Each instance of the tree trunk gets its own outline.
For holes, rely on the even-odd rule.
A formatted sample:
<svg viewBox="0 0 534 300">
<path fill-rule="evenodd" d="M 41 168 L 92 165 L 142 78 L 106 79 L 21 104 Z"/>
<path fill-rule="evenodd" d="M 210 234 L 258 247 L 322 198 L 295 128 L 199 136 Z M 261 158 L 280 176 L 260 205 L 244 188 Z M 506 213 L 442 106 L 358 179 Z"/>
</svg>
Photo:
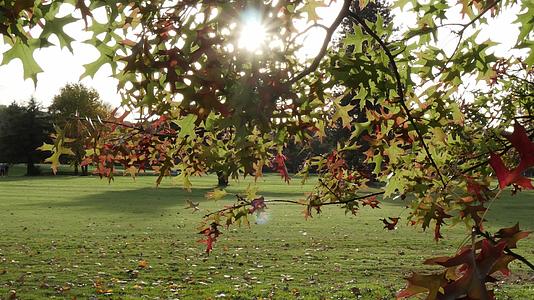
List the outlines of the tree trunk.
<svg viewBox="0 0 534 300">
<path fill-rule="evenodd" d="M 82 176 L 88 176 L 88 165 L 83 165 L 85 166 L 81 166 L 82 174 Z"/>
<path fill-rule="evenodd" d="M 31 155 L 27 157 L 27 167 L 26 176 L 31 176 L 38 175 L 37 169 L 35 166 L 32 158 Z"/>
<path fill-rule="evenodd" d="M 224 187 L 228 186 L 229 182 L 228 181 L 228 176 L 225 172 L 219 171 L 217 172 L 218 182 L 218 186 L 220 187 Z"/>
</svg>

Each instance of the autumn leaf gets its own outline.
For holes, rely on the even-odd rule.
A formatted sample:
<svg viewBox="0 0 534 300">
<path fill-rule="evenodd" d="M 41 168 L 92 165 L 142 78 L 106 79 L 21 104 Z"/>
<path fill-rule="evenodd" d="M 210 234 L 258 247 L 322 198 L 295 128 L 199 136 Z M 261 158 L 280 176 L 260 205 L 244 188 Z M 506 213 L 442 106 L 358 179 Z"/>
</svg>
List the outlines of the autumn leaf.
<svg viewBox="0 0 534 300">
<path fill-rule="evenodd" d="M 527 168 L 523 166 L 521 161 L 518 167 L 511 170 L 507 169 L 502 160 L 500 156 L 491 152 L 489 161 L 491 166 L 495 172 L 498 180 L 500 189 L 504 189 L 507 185 L 516 184 L 526 189 L 534 189 L 529 178 L 522 176 L 522 172 Z"/>
<path fill-rule="evenodd" d="M 219 200 L 225 197 L 225 196 L 229 194 L 223 189 L 214 189 L 213 191 L 209 192 L 206 193 L 206 198 L 212 200 Z"/>
<path fill-rule="evenodd" d="M 138 268 L 143 269 L 149 268 L 148 267 L 149 265 L 147 261 L 145 260 L 139 260 L 138 264 Z"/>
<path fill-rule="evenodd" d="M 131 166 L 129 167 L 124 170 L 124 174 L 125 176 L 129 174 L 131 177 L 135 179 L 137 172 L 138 174 L 138 170 L 135 166 Z"/>
<path fill-rule="evenodd" d="M 489 162 L 495 172 L 499 182 L 500 189 L 504 189 L 507 185 L 515 184 L 526 189 L 534 189 L 534 187 L 529 179 L 521 175 L 523 172 L 530 167 L 534 166 L 534 143 L 529 138 L 524 127 L 517 122 L 514 125 L 514 132 L 511 134 L 506 134 L 505 136 L 520 155 L 520 161 L 517 167 L 511 170 L 507 168 L 499 155 L 491 152 Z"/>
<path fill-rule="evenodd" d="M 185 209 L 190 209 L 194 210 L 192 211 L 193 213 L 197 211 L 199 211 L 199 204 L 197 201 L 196 203 L 189 199 L 186 200 L 187 205 L 186 205 Z"/>
<path fill-rule="evenodd" d="M 111 289 L 98 289 L 97 288 L 96 293 L 99 294 L 109 295 L 113 293 L 113 290 Z"/>
<path fill-rule="evenodd" d="M 443 237 L 440 232 L 441 226 L 445 224 L 444 219 L 449 218 L 453 217 L 452 216 L 446 213 L 444 209 L 441 207 L 437 207 L 434 211 L 434 218 L 436 221 L 434 232 L 434 237 L 435 241 L 437 241 Z"/>
<path fill-rule="evenodd" d="M 471 247 L 465 247 L 456 255 L 452 257 L 439 257 L 426 260 L 424 263 L 431 265 L 440 265 L 447 268 L 456 268 L 457 278 L 453 278 L 441 286 L 437 299 L 462 299 L 467 296 L 467 299 L 493 299 L 493 292 L 487 289 L 485 282 L 490 278 L 492 273 L 497 271 L 506 272 L 505 268 L 509 262 L 509 258 L 505 258 L 504 250 L 506 246 L 506 242 L 501 242 L 493 246 L 489 240 L 484 239 L 481 244 L 480 250 L 476 254 Z"/>
<path fill-rule="evenodd" d="M 260 197 L 255 199 L 251 202 L 251 208 L 249 208 L 249 213 L 253 213 L 255 212 L 259 214 L 260 212 L 264 211 L 267 206 L 266 207 L 265 201 L 263 196 Z"/>
<path fill-rule="evenodd" d="M 164 115 L 161 115 L 157 120 L 152 123 L 152 127 L 156 128 L 160 126 L 165 123 L 168 119 L 168 117 Z"/>
<path fill-rule="evenodd" d="M 400 218 L 401 217 L 388 217 L 390 221 L 384 218 L 385 219 L 379 219 L 385 224 L 384 227 L 386 229 L 391 230 L 395 230 L 396 228 L 396 226 Z"/>
<path fill-rule="evenodd" d="M 467 185 L 466 183 L 467 191 L 468 193 L 474 196 L 481 202 L 483 202 L 487 200 L 487 198 L 484 193 L 488 190 L 488 186 L 479 182 L 478 182 L 471 177 L 467 176 L 466 175 Z"/>
<path fill-rule="evenodd" d="M 512 249 L 517 248 L 517 242 L 522 239 L 527 237 L 531 232 L 527 231 L 521 231 L 519 228 L 519 223 L 516 223 L 514 226 L 507 228 L 500 229 L 495 235 L 496 238 L 499 238 L 499 242 L 503 241 L 504 242 L 505 242 L 508 248 Z"/>
<path fill-rule="evenodd" d="M 376 199 L 376 196 L 371 196 L 373 197 L 365 198 L 366 199 L 362 200 L 362 204 L 363 206 L 367 206 L 367 205 L 371 207 L 372 208 L 380 208 L 379 205 L 380 203 L 381 202 Z"/>
<path fill-rule="evenodd" d="M 291 179 L 288 172 L 285 162 L 287 160 L 286 156 L 280 153 L 278 154 L 277 154 L 273 160 L 272 159 L 271 165 L 274 170 L 278 171 L 284 180 L 285 181 L 289 184 L 289 183 Z"/>
<path fill-rule="evenodd" d="M 205 250 L 208 254 L 212 251 L 213 247 L 213 245 L 216 241 L 218 237 L 222 234 L 217 227 L 221 226 L 216 222 L 212 222 L 209 227 L 205 228 L 198 233 L 201 234 L 205 236 L 205 239 L 198 240 L 199 243 L 203 243 L 206 244 L 206 250 Z"/>
<path fill-rule="evenodd" d="M 442 273 L 432 274 L 425 275 L 416 273 L 412 273 L 410 277 L 406 279 L 408 283 L 407 287 L 399 292 L 397 295 L 397 299 L 401 299 L 410 297 L 421 293 L 428 292 L 428 294 L 426 298 L 427 300 L 436 299 L 440 288 L 448 281 L 445 277 L 445 272 Z"/>
<path fill-rule="evenodd" d="M 512 145 L 518 152 L 524 167 L 526 168 L 534 166 L 534 143 L 530 140 L 525 129 L 520 123 L 516 122 L 514 124 L 514 130 L 512 134 L 505 134 L 505 137 L 509 140 Z"/>
</svg>

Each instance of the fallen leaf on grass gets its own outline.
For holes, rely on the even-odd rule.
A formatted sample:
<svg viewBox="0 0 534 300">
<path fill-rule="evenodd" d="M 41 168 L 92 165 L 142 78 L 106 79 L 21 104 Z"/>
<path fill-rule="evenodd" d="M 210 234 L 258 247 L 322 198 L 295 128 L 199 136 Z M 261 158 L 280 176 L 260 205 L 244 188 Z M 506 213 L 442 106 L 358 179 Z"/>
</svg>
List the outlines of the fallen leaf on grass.
<svg viewBox="0 0 534 300">
<path fill-rule="evenodd" d="M 149 265 L 147 261 L 145 260 L 140 260 L 138 263 L 138 268 L 144 269 L 148 268 Z"/>
</svg>

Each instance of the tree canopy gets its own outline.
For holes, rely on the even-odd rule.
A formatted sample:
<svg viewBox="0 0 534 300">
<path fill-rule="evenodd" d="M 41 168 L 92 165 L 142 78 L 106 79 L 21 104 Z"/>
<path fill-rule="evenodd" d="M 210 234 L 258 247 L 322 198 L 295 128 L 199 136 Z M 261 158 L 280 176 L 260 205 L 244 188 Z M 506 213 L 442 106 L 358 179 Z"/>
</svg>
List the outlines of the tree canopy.
<svg viewBox="0 0 534 300">
<path fill-rule="evenodd" d="M 47 156 L 42 152 L 35 149 L 50 140 L 49 135 L 52 130 L 52 126 L 50 116 L 41 110 L 37 102 L 33 98 L 24 106 L 13 103 L 6 107 L 0 107 L 0 162 L 17 163 L 27 163 L 26 175 L 36 175 L 40 172 L 35 166 L 36 163 L 40 162 Z"/>
<path fill-rule="evenodd" d="M 83 137 L 87 130 L 83 124 L 81 119 L 106 119 L 111 112 L 111 110 L 100 98 L 96 90 L 88 88 L 78 82 L 77 84 L 68 84 L 60 90 L 60 92 L 52 99 L 52 103 L 48 109 L 52 116 L 55 124 L 63 129 L 69 137 L 76 139 L 71 145 L 71 149 L 74 153 L 72 161 L 75 168 L 75 174 L 78 175 L 78 168 L 85 156 L 85 146 Z M 82 167 L 82 175 L 87 175 L 87 165 Z"/>
<path fill-rule="evenodd" d="M 434 230 L 436 240 L 443 238 L 441 230 L 446 221 L 467 223 L 474 241 L 451 258 L 430 259 L 427 263 L 457 269 L 454 276 L 445 271 L 431 275 L 414 274 L 400 297 L 407 297 L 426 291 L 429 299 L 488 299 L 493 296 L 484 283 L 497 271 L 506 272 L 508 263 L 515 258 L 531 264 L 512 250 L 526 234 L 517 227 L 504 229 L 496 234 L 484 232 L 483 225 L 488 207 L 508 185 L 514 193 L 533 188 L 530 180 L 522 175 L 534 162 L 532 96 L 534 53 L 532 49 L 533 7 L 529 1 L 426 1 L 406 0 L 394 2 L 394 6 L 403 9 L 416 23 L 398 32 L 378 14 L 376 20 L 366 21 L 361 12 L 370 1 L 358 1 L 359 9 L 350 10 L 352 1 L 340 1 L 341 9 L 332 24 L 322 24 L 317 9 L 335 1 L 242 1 L 54 1 L 45 3 L 30 1 L 1 1 L 0 32 L 11 48 L 3 54 L 3 64 L 18 57 L 23 61 L 25 77 L 33 78 L 40 69 L 32 56 L 33 50 L 49 45 L 51 35 L 56 36 L 60 46 L 69 48 L 73 39 L 63 31 L 65 25 L 81 19 L 92 37 L 85 42 L 94 46 L 101 54 L 96 61 L 87 65 L 84 76 L 93 76 L 100 67 L 109 64 L 118 81 L 124 105 L 142 116 L 138 122 L 127 121 L 128 111 L 99 122 L 102 126 L 84 138 L 89 148 L 85 162 L 94 164 L 99 175 L 112 178 L 115 164 L 120 162 L 132 176 L 144 169 L 152 169 L 159 173 L 158 183 L 173 170 L 186 189 L 190 187 L 189 177 L 212 170 L 222 163 L 231 177 L 261 176 L 264 166 L 272 166 L 290 183 L 283 148 L 290 143 L 306 146 L 325 137 L 327 128 L 340 123 L 352 133 L 330 153 L 310 158 L 301 173 L 304 177 L 312 166 L 321 178 L 314 192 L 299 201 L 287 201 L 303 207 L 305 216 L 310 217 L 328 205 L 338 205 L 354 215 L 363 207 L 379 207 L 377 196 L 404 200 L 410 209 L 409 215 L 384 217 L 385 228 L 393 230 L 401 222 Z M 206 215 L 206 228 L 202 232 L 209 253 L 220 233 L 219 226 L 247 222 L 249 215 L 261 212 L 268 204 L 281 201 L 252 195 L 239 196 L 235 205 Z M 518 5 L 520 10 L 516 17 L 519 33 L 511 55 L 500 57 L 494 52 L 495 42 L 481 39 L 481 31 L 492 29 L 494 17 Z M 304 46 L 301 36 L 316 26 L 327 33 L 317 56 L 307 60 L 298 55 Z M 45 148 L 53 152 L 53 166 L 73 142 L 59 130 L 54 144 Z M 366 168 L 346 165 L 345 156 L 362 146 L 363 140 L 368 146 L 365 159 Z M 333 48 L 331 41 L 337 29 L 348 22 L 354 30 L 342 39 L 342 46 Z M 266 39 L 249 46 L 241 34 L 252 26 Z M 371 177 L 383 184 L 381 191 L 374 193 L 365 192 Z M 440 37 L 453 35 L 454 49 L 449 51 L 440 45 Z M 56 17 L 62 3 L 72 4 L 72 14 Z M 498 178 L 499 190 L 492 189 L 492 173 Z M 99 23 L 95 15 L 102 12 L 106 15 L 106 23 Z M 32 28 L 40 28 L 39 36 L 26 34 Z M 96 129 L 95 120 L 87 120 L 87 126 Z M 212 197 L 225 193 L 218 190 Z M 358 115 L 349 113 L 358 108 Z"/>
</svg>

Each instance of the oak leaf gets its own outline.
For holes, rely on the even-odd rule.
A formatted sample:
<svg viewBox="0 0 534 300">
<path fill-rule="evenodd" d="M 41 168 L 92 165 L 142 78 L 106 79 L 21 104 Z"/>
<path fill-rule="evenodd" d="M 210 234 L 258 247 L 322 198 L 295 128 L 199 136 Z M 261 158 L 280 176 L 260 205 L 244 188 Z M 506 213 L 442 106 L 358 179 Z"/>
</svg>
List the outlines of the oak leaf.
<svg viewBox="0 0 534 300">
<path fill-rule="evenodd" d="M 531 233 L 528 231 L 521 231 L 519 228 L 519 223 L 517 223 L 513 226 L 508 228 L 503 228 L 498 231 L 495 235 L 496 238 L 499 238 L 499 242 L 503 241 L 504 242 L 505 242 L 508 248 L 512 249 L 517 248 L 517 242 L 522 239 L 528 236 Z"/>
<path fill-rule="evenodd" d="M 205 236 L 205 239 L 198 240 L 199 243 L 203 243 L 206 244 L 206 250 L 205 250 L 208 254 L 212 251 L 213 247 L 213 245 L 216 241 L 218 237 L 222 234 L 217 227 L 221 226 L 217 223 L 215 222 L 212 222 L 209 227 L 205 228 L 198 233 L 201 234 Z"/>
<path fill-rule="evenodd" d="M 530 167 L 534 166 L 534 143 L 530 140 L 524 127 L 517 122 L 514 125 L 514 132 L 510 134 L 506 134 L 505 136 L 520 155 L 520 161 L 517 167 L 512 169 L 507 168 L 499 155 L 495 153 L 491 153 L 489 162 L 495 173 L 498 179 L 500 189 L 504 189 L 508 185 L 514 184 L 526 189 L 534 189 L 534 187 L 529 179 L 521 175 L 523 172 Z"/>
<path fill-rule="evenodd" d="M 372 196 L 372 197 L 367 198 L 363 200 L 362 201 L 362 205 L 364 206 L 368 205 L 372 208 L 380 208 L 379 205 L 380 203 L 381 202 L 376 199 L 376 196 Z"/>
<path fill-rule="evenodd" d="M 289 175 L 285 162 L 288 158 L 286 156 L 280 153 L 274 157 L 274 158 L 271 163 L 271 167 L 275 170 L 279 172 L 282 178 L 288 183 L 289 183 L 291 178 L 290 179 Z"/>
<path fill-rule="evenodd" d="M 385 224 L 384 227 L 386 229 L 391 230 L 395 230 L 396 228 L 396 226 L 400 218 L 401 217 L 388 217 L 390 221 L 384 218 L 385 219 L 379 219 Z"/>
</svg>

